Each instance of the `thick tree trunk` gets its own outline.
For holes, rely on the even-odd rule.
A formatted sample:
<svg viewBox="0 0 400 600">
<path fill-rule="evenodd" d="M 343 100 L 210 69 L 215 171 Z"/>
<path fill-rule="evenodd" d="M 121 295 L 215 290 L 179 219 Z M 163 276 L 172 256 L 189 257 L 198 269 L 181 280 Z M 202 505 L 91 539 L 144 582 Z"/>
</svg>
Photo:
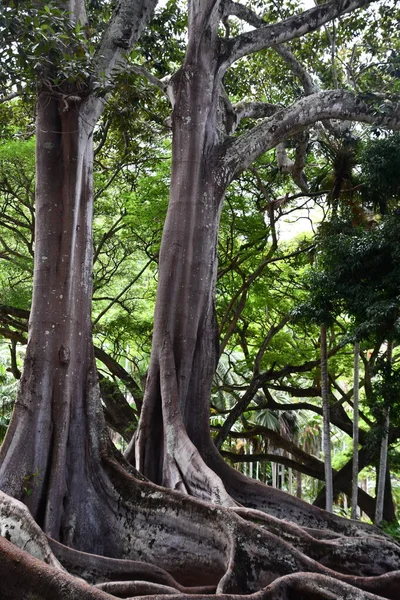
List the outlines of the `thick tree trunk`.
<svg viewBox="0 0 400 600">
<path fill-rule="evenodd" d="M 171 200 L 162 243 L 153 350 L 141 421 L 136 442 L 136 462 L 146 475 L 186 494 L 166 490 L 140 479 L 112 450 L 105 434 L 90 337 L 91 247 L 90 221 L 92 196 L 90 180 L 93 128 L 81 106 L 59 104 L 54 96 L 39 98 L 38 141 L 44 152 L 38 161 L 38 216 L 35 264 L 35 289 L 25 370 L 17 407 L 1 457 L 0 486 L 27 501 L 36 519 L 55 537 L 80 549 L 111 557 L 87 555 L 49 541 L 55 556 L 71 571 L 101 586 L 94 591 L 71 579 L 60 570 L 31 560 L 4 540 L 0 545 L 0 595 L 5 598 L 24 599 L 108 598 L 107 590 L 126 596 L 164 594 L 166 586 L 185 594 L 184 585 L 210 584 L 218 594 L 239 594 L 257 591 L 260 598 L 289 600 L 300 593 L 321 600 L 327 597 L 372 598 L 375 591 L 395 600 L 399 583 L 400 547 L 376 535 L 376 529 L 344 520 L 246 478 L 226 465 L 212 444 L 208 426 L 208 403 L 217 354 L 214 310 L 216 247 L 220 208 L 228 177 L 220 162 L 217 121 L 217 108 L 219 88 L 218 33 L 220 3 L 213 0 L 189 2 L 189 47 L 184 66 L 175 79 L 174 150 Z M 317 527 L 309 530 L 247 508 L 236 508 L 234 498 L 258 506 L 282 518 Z M 9 512 L 0 520 L 6 538 L 16 543 L 14 515 Z M 214 506 L 189 497 L 188 493 L 229 507 Z M 330 527 L 355 538 L 345 539 L 323 529 Z M 137 583 L 138 573 L 145 573 L 145 584 Z M 130 571 L 136 581 L 126 581 Z M 162 574 L 152 564 L 169 572 Z M 20 517 L 32 527 L 30 518 Z"/>
<path fill-rule="evenodd" d="M 152 481 L 229 507 L 237 502 L 310 527 L 334 528 L 338 531 L 355 532 L 358 528 L 333 515 L 329 516 L 293 497 L 250 480 L 226 464 L 215 449 L 209 431 L 209 399 L 217 355 L 217 331 L 214 312 L 218 228 L 221 205 L 227 184 L 233 175 L 224 154 L 224 146 L 219 139 L 220 63 L 219 59 L 220 45 L 218 34 L 220 3 L 208 0 L 200 4 L 195 1 L 189 3 L 189 43 L 184 65 L 170 83 L 175 100 L 173 116 L 173 153 L 171 191 L 159 262 L 159 281 L 155 313 L 152 353 L 142 412 L 137 433 L 126 451 L 126 458 Z"/>
<path fill-rule="evenodd" d="M 135 444 L 128 447 L 127 456 L 145 476 L 157 483 L 224 504 L 233 504 L 218 478 L 202 461 L 199 452 L 209 438 L 209 398 L 218 355 L 218 334 L 214 308 L 217 265 L 217 240 L 221 205 L 226 185 L 219 162 L 216 128 L 218 97 L 217 29 L 214 24 L 210 38 L 204 34 L 209 25 L 207 19 L 218 20 L 218 14 L 210 17 L 205 6 L 198 10 L 193 5 L 189 15 L 190 42 L 184 65 L 172 82 L 176 97 L 173 115 L 173 156 L 170 200 L 163 235 L 159 263 L 160 269 L 154 323 L 152 353 L 143 407 Z M 207 2 L 212 15 L 212 2 Z"/>
<path fill-rule="evenodd" d="M 29 326 L 29 338 L 21 384 L 13 416 L 1 452 L 0 489 L 26 503 L 37 521 L 48 534 L 67 543 L 80 545 L 94 536 L 100 539 L 108 528 L 101 519 L 91 533 L 75 523 L 93 522 L 93 515 L 102 513 L 98 501 L 100 484 L 92 464 L 98 459 L 103 426 L 91 334 L 92 252 L 92 142 L 93 126 L 83 114 L 85 107 L 79 102 L 71 102 L 67 107 L 62 100 L 43 90 L 37 104 L 36 213 L 34 286 Z"/>
<path fill-rule="evenodd" d="M 0 452 L 0 488 L 28 505 L 35 519 L 46 533 L 63 542 L 87 551 L 120 556 L 131 552 L 130 536 L 125 518 L 132 508 L 124 508 L 120 491 L 116 490 L 104 466 L 107 456 L 113 453 L 105 428 L 95 365 L 91 332 L 93 176 L 93 130 L 104 107 L 104 100 L 90 94 L 91 81 L 51 85 L 59 65 L 47 62 L 45 83 L 38 83 L 36 142 L 36 205 L 34 278 L 27 351 L 18 397 L 6 438 Z M 106 79 L 123 67 L 123 56 L 138 39 L 156 4 L 156 0 L 121 0 L 114 10 L 91 65 L 94 74 Z M 58 8 L 68 9 L 67 16 L 73 23 L 86 24 L 85 0 L 71 0 L 67 5 L 61 1 Z"/>
</svg>

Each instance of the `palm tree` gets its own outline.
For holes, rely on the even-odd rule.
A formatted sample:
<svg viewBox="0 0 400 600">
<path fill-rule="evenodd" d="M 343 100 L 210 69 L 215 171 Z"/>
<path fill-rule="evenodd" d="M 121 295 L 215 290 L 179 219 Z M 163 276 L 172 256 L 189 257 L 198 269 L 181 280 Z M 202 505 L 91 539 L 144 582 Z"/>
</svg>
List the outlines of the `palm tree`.
<svg viewBox="0 0 400 600">
<path fill-rule="evenodd" d="M 359 434 L 359 360 L 360 348 L 359 343 L 357 340 L 354 346 L 354 375 L 353 398 L 353 458 L 352 481 L 352 491 L 351 514 L 352 519 L 357 519 L 358 490 L 358 470 L 359 466 L 358 456 Z"/>
</svg>

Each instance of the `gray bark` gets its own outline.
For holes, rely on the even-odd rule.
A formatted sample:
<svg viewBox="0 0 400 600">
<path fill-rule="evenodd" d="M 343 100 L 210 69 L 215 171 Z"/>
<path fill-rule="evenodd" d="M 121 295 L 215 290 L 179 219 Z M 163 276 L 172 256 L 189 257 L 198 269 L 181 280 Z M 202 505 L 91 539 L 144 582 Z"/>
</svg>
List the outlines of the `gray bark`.
<svg viewBox="0 0 400 600">
<path fill-rule="evenodd" d="M 137 434 L 125 456 L 153 481 L 169 485 L 187 493 L 229 504 L 229 494 L 236 501 L 253 503 L 257 507 L 280 515 L 285 513 L 287 499 L 271 495 L 271 490 L 253 485 L 224 463 L 213 447 L 208 430 L 208 411 L 211 382 L 217 354 L 214 303 L 216 267 L 216 245 L 221 205 L 227 185 L 239 170 L 247 167 L 259 155 L 318 120 L 328 118 L 352 118 L 369 122 L 379 121 L 396 126 L 400 123 L 397 107 L 380 118 L 374 110 L 354 95 L 341 91 L 317 93 L 297 102 L 291 107 L 274 112 L 275 108 L 268 106 L 265 114 L 272 114 L 253 129 L 232 139 L 226 138 L 236 121 L 235 111 L 221 89 L 221 79 L 229 63 L 225 58 L 226 42 L 217 37 L 220 20 L 233 8 L 230 2 L 189 2 L 189 43 L 183 68 L 169 81 L 170 94 L 175 102 L 172 117 L 173 139 L 173 162 L 170 200 L 160 255 L 160 279 L 157 297 L 152 355 L 142 414 Z M 314 524 L 318 519 L 306 505 L 298 501 L 291 509 L 291 518 L 305 524 L 308 517 Z M 351 10 L 352 2 L 331 3 L 317 8 L 313 15 L 328 15 L 324 11 Z M 262 36 L 264 47 L 270 43 L 279 43 L 281 27 L 269 30 L 267 43 Z M 250 106 L 246 109 L 260 115 L 260 106 Z M 245 34 L 245 40 L 262 34 L 256 32 Z"/>
<path fill-rule="evenodd" d="M 370 105 L 357 95 L 343 90 L 334 90 L 315 93 L 295 102 L 292 106 L 279 110 L 272 116 L 254 127 L 249 131 L 227 143 L 225 156 L 224 160 L 228 169 L 233 175 L 249 166 L 258 156 L 274 147 L 283 140 L 296 134 L 317 121 L 329 119 L 339 119 L 379 124 L 395 130 L 400 129 L 400 108 L 397 104 L 388 102 L 385 111 L 380 114 L 374 105 Z"/>
<path fill-rule="evenodd" d="M 282 44 L 316 30 L 340 15 L 345 14 L 370 3 L 372 0 L 331 0 L 331 1 L 293 16 L 277 24 L 260 26 L 260 22 L 255 18 L 251 18 L 249 12 L 238 3 L 228 2 L 226 10 L 227 14 L 235 14 L 247 21 L 251 19 L 252 23 L 257 29 L 242 34 L 231 40 L 228 55 L 228 60 L 230 64 L 246 55 L 274 45 Z"/>
<path fill-rule="evenodd" d="M 217 36 L 224 4 L 219 0 L 189 1 L 189 44 L 183 67 L 169 84 L 175 100 L 173 118 L 173 162 L 170 204 L 162 241 L 152 357 L 139 431 L 129 452 L 145 475 L 180 491 L 164 490 L 146 481 L 112 452 L 105 434 L 92 355 L 87 297 L 90 291 L 91 133 L 100 109 L 96 99 L 83 100 L 80 112 L 73 104 L 60 114 L 55 98 L 50 98 L 49 113 L 45 113 L 44 95 L 40 98 L 38 139 L 47 151 L 40 154 L 38 206 L 49 222 L 38 225 L 35 289 L 27 363 L 21 394 L 2 458 L 2 483 L 19 494 L 28 473 L 32 491 L 28 498 L 36 517 L 50 532 L 79 549 L 115 557 L 114 568 L 123 570 L 126 559 L 160 566 L 183 585 L 211 584 L 224 599 L 253 591 L 266 600 L 312 594 L 319 600 L 329 591 L 332 598 L 371 598 L 374 591 L 394 599 L 399 580 L 399 547 L 378 536 L 374 528 L 346 521 L 242 476 L 226 465 L 211 443 L 208 427 L 208 405 L 212 378 L 218 353 L 214 309 L 216 266 L 216 245 L 221 205 L 227 184 L 241 166 L 246 144 L 252 161 L 266 146 L 245 135 L 227 143 L 218 112 L 224 64 L 222 53 L 226 47 Z M 31 559 L 0 538 L 0 592 L 5 600 L 85 598 L 109 598 L 106 591 L 79 586 L 67 576 Z M 303 104 L 281 115 L 283 125 L 273 135 L 270 119 L 259 132 L 273 145 L 327 113 L 332 97 L 322 96 L 326 104 L 312 116 Z M 90 568 L 92 578 L 110 559 L 88 555 L 73 558 L 65 547 L 60 552 L 82 572 Z M 118 64 L 121 46 L 133 35 L 116 35 L 110 29 L 110 42 L 98 57 L 107 56 L 109 65 Z M 337 3 L 330 2 L 312 12 L 314 24 L 325 22 L 321 16 Z M 236 506 L 237 501 L 256 505 L 280 518 Z M 47 246 L 56 247 L 57 265 L 46 266 Z M 238 53 L 245 51 L 248 37 L 235 41 Z M 350 537 L 345 540 L 323 530 L 328 527 Z M 340 2 L 339 9 L 362 5 L 356 2 Z M 59 307 L 55 317 L 44 311 L 49 305 Z M 119 3 L 122 27 L 129 20 Z M 291 31 L 300 35 L 305 17 Z M 276 27 L 273 39 L 279 43 L 282 27 Z M 216 506 L 194 499 L 191 495 L 223 505 Z M 306 528 L 285 523 L 283 519 L 302 523 Z M 59 211 L 59 198 L 69 210 Z M 295 124 L 289 120 L 294 114 L 300 119 Z M 342 105 L 336 109 L 339 117 L 343 115 Z M 46 364 L 39 359 L 45 349 Z M 71 158 L 76 165 L 70 172 Z"/>
</svg>

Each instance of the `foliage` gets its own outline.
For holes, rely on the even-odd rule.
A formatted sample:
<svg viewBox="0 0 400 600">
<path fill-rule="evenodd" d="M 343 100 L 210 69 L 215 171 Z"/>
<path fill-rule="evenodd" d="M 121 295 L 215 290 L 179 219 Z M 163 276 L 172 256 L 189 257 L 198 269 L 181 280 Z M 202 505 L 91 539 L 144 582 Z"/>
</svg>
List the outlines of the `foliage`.
<svg viewBox="0 0 400 600">
<path fill-rule="evenodd" d="M 390 417 L 392 425 L 399 425 L 400 419 L 400 404 L 399 400 L 400 380 L 400 371 L 398 365 L 388 363 L 385 357 L 380 357 L 376 366 L 376 375 L 373 382 L 374 398 L 373 404 L 370 405 L 370 409 L 382 429 L 381 420 L 385 409 L 390 409 Z"/>
<path fill-rule="evenodd" d="M 34 91 L 36 77 L 58 88 L 64 84 L 73 82 L 85 87 L 90 74 L 90 60 L 95 48 L 88 43 L 88 31 L 79 22 L 75 24 L 68 13 L 55 2 L 50 1 L 45 4 L 15 0 L 2 4 L 0 15 L 0 85 L 6 89 L 15 86 L 19 92 Z"/>
<path fill-rule="evenodd" d="M 363 195 L 367 204 L 374 207 L 375 211 L 378 207 L 381 213 L 385 215 L 388 211 L 395 210 L 400 199 L 400 183 L 398 175 L 400 171 L 400 135 L 396 134 L 369 141 L 366 146 L 361 157 L 361 165 L 363 185 Z"/>
<path fill-rule="evenodd" d="M 389 523 L 387 522 L 383 522 L 382 524 L 382 528 L 384 532 L 393 537 L 395 541 L 399 543 L 400 541 L 400 525 L 396 522 Z"/>
<path fill-rule="evenodd" d="M 347 221 L 339 220 L 321 225 L 319 238 L 320 242 L 316 266 L 309 270 L 307 284 L 312 296 L 309 302 L 296 310 L 295 316 L 310 315 L 317 321 L 332 320 L 344 310 L 354 320 L 353 333 L 360 339 L 384 339 L 395 331 L 399 315 L 398 310 L 398 300 L 400 289 L 399 254 L 397 241 L 400 230 L 399 217 L 395 214 L 375 226 L 372 230 L 362 227 L 354 227 Z"/>
</svg>

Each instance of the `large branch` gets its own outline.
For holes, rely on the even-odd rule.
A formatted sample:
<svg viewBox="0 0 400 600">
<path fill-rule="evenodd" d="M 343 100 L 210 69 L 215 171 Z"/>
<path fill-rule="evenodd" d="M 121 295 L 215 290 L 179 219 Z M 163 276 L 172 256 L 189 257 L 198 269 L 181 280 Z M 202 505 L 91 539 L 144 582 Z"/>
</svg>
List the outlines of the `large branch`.
<svg viewBox="0 0 400 600">
<path fill-rule="evenodd" d="M 156 6 L 158 0 L 118 0 L 114 9 L 113 13 L 94 58 L 94 76 L 99 81 L 105 82 L 122 70 L 126 60 L 126 56 L 132 49 L 149 21 Z M 102 113 L 105 102 L 96 97 L 94 115 L 91 114 L 91 122 L 96 121 Z M 88 109 L 93 111 L 93 105 Z"/>
<path fill-rule="evenodd" d="M 284 43 L 314 31 L 339 16 L 371 3 L 371 0 L 331 0 L 325 4 L 320 5 L 273 25 L 265 25 L 262 19 L 257 20 L 256 16 L 250 19 L 250 13 L 245 14 L 241 6 L 229 1 L 227 12 L 238 16 L 257 27 L 255 30 L 243 33 L 228 41 L 228 51 L 225 61 L 228 66 L 240 58 L 254 52 L 273 46 Z"/>
<path fill-rule="evenodd" d="M 107 79 L 110 75 L 114 68 L 118 68 L 124 61 L 124 55 L 130 51 L 140 36 L 150 18 L 157 3 L 157 0 L 118 0 L 111 19 L 100 44 L 95 60 L 97 74 Z"/>
<path fill-rule="evenodd" d="M 270 117 L 283 107 L 281 106 L 265 102 L 257 102 L 253 101 L 251 102 L 240 102 L 232 106 L 232 110 L 234 117 L 234 123 L 232 124 L 230 134 L 233 134 L 242 120 L 246 118 L 257 119 Z"/>
<path fill-rule="evenodd" d="M 272 116 L 239 137 L 231 140 L 225 145 L 224 164 L 230 172 L 232 177 L 239 172 L 247 168 L 257 157 L 276 146 L 285 139 L 302 131 L 308 126 L 318 121 L 329 119 L 338 119 L 356 121 L 383 126 L 396 130 L 400 129 L 400 104 L 387 101 L 386 105 L 372 95 L 368 96 L 358 95 L 342 90 L 336 90 L 316 93 L 301 99 L 288 108 L 280 110 Z"/>
<path fill-rule="evenodd" d="M 240 454 L 222 450 L 221 455 L 232 463 L 235 464 L 259 462 L 273 462 L 288 467 L 314 478 L 324 481 L 323 464 L 321 462 L 321 469 L 314 469 L 304 464 L 298 462 L 286 456 L 271 453 L 251 454 Z"/>
<path fill-rule="evenodd" d="M 318 459 L 302 450 L 292 442 L 283 437 L 279 433 L 269 429 L 260 427 L 246 432 L 236 432 L 231 437 L 240 438 L 244 438 L 253 437 L 257 431 L 273 442 L 276 447 L 281 448 L 289 452 L 296 460 L 291 459 L 286 456 L 275 454 L 258 454 L 242 455 L 231 452 L 221 451 L 221 455 L 232 463 L 268 462 L 272 462 L 286 466 L 321 481 L 325 482 L 324 463 Z M 351 477 L 348 476 L 348 467 L 346 464 L 345 468 L 338 471 L 333 470 L 334 476 L 334 493 L 337 494 L 341 492 L 351 497 Z M 375 510 L 375 500 L 369 494 L 359 487 L 358 490 L 358 502 L 360 509 L 372 519 L 374 518 Z M 325 496 L 320 493 L 314 504 L 324 507 Z M 362 448 L 363 456 L 367 453 Z"/>
<path fill-rule="evenodd" d="M 307 95 L 318 92 L 319 91 L 317 86 L 313 82 L 311 77 L 287 46 L 281 44 L 276 46 L 273 46 L 274 50 L 278 53 L 299 80 L 303 87 L 306 94 Z M 256 28 L 266 27 L 265 21 L 250 9 L 244 6 L 230 0 L 227 0 L 224 6 L 224 12 L 225 16 L 230 15 L 236 16 Z"/>
</svg>

